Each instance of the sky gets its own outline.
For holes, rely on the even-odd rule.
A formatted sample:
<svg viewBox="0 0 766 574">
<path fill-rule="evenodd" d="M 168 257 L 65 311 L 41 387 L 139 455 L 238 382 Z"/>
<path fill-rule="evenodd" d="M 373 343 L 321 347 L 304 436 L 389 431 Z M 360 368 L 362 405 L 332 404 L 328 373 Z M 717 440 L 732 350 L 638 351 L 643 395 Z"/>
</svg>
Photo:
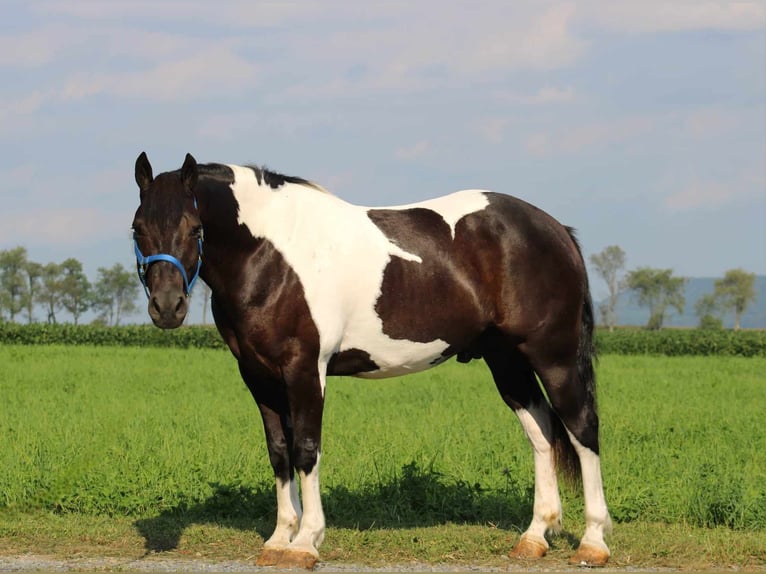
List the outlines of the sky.
<svg viewBox="0 0 766 574">
<path fill-rule="evenodd" d="M 766 5 L 765 1 L 644 0 L 640 2 L 505 0 L 379 2 L 208 0 L 1 0 L 0 43 L 0 250 L 24 245 L 31 260 L 46 263 L 77 257 L 92 280 L 100 267 L 133 266 L 130 224 L 139 199 L 133 173 L 136 156 L 146 150 L 156 173 L 179 168 L 187 151 L 200 162 L 252 163 L 313 180 L 349 202 L 373 206 L 410 203 L 467 188 L 484 188 L 521 197 L 577 229 L 586 258 L 614 244 L 626 251 L 626 270 L 644 266 L 673 269 L 675 275 L 717 277 L 736 266 L 766 276 Z M 593 276 L 594 298 L 603 297 L 607 287 Z"/>
</svg>

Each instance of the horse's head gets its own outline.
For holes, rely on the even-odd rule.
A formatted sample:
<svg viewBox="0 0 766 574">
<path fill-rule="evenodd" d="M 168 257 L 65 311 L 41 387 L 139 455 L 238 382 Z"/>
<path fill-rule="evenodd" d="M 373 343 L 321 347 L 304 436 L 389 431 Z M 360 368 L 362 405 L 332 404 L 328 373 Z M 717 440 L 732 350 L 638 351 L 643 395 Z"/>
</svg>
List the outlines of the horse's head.
<svg viewBox="0 0 766 574">
<path fill-rule="evenodd" d="M 188 310 L 188 295 L 200 271 L 202 249 L 202 227 L 194 193 L 198 174 L 197 163 L 189 153 L 180 171 L 163 173 L 154 178 L 152 174 L 152 168 L 146 154 L 142 152 L 136 160 L 135 178 L 140 190 L 140 204 L 133 219 L 134 243 L 139 275 L 149 299 L 148 312 L 155 325 L 166 330 L 181 326 Z"/>
</svg>

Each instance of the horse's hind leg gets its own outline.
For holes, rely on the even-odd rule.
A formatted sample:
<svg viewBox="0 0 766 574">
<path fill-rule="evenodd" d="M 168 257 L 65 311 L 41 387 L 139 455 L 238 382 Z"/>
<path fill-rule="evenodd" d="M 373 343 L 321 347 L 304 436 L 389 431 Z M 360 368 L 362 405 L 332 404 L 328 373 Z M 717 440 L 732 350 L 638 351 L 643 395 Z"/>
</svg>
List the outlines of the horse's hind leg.
<svg viewBox="0 0 766 574">
<path fill-rule="evenodd" d="M 516 558 L 539 558 L 545 555 L 549 546 L 545 537 L 546 531 L 560 531 L 562 513 L 556 473 L 556 443 L 562 439 L 566 440 L 560 424 L 553 416 L 550 408 L 538 384 L 534 373 L 527 359 L 509 344 L 496 340 L 484 350 L 484 357 L 489 367 L 502 398 L 514 411 L 522 425 L 533 449 L 535 473 L 535 491 L 532 521 L 509 556 Z"/>
<path fill-rule="evenodd" d="M 604 534 L 611 526 L 603 489 L 599 452 L 599 423 L 595 402 L 592 360 L 590 356 L 577 356 L 574 352 L 568 360 L 564 354 L 551 354 L 555 347 L 550 341 L 536 347 L 544 351 L 530 352 L 530 358 L 547 393 L 554 411 L 565 427 L 580 463 L 585 505 L 585 532 L 578 549 L 569 562 L 580 565 L 603 566 L 609 560 L 610 552 L 604 541 Z"/>
</svg>

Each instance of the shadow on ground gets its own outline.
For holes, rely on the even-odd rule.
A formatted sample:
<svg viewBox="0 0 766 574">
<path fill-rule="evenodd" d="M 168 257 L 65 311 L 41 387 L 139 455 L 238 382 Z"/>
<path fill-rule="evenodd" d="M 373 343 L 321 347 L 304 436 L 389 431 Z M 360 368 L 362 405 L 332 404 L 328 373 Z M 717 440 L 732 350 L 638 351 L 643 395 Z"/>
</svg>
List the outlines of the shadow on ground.
<svg viewBox="0 0 766 574">
<path fill-rule="evenodd" d="M 501 491 L 484 489 L 481 485 L 447 479 L 439 472 L 421 469 L 416 463 L 408 463 L 392 480 L 354 490 L 344 486 L 331 488 L 323 494 L 323 503 L 328 526 L 360 530 L 423 527 L 449 523 L 472 524 L 492 524 L 499 528 L 523 530 L 532 516 L 533 490 L 519 488 L 510 475 L 506 475 L 506 485 Z M 273 485 L 211 484 L 213 492 L 207 499 L 197 504 L 183 505 L 164 511 L 155 517 L 136 520 L 135 527 L 145 540 L 145 547 L 148 552 L 170 551 L 177 548 L 183 532 L 191 525 L 210 524 L 256 532 L 265 539 L 272 533 L 276 518 L 276 502 Z"/>
</svg>

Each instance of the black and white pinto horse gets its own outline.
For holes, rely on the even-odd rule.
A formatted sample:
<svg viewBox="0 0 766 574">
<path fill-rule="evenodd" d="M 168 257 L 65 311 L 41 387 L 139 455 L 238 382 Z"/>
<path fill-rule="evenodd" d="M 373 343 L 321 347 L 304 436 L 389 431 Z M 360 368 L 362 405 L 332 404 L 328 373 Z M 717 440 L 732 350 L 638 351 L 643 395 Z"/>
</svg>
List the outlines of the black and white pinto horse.
<svg viewBox="0 0 766 574">
<path fill-rule="evenodd" d="M 534 452 L 535 490 L 532 522 L 510 554 L 514 557 L 541 558 L 549 548 L 545 532 L 560 530 L 562 514 L 556 467 L 580 470 L 584 492 L 585 533 L 571 563 L 603 566 L 610 556 L 603 534 L 611 526 L 602 486 L 592 344 L 593 316 L 585 265 L 573 232 L 539 209 L 515 197 L 479 190 L 467 190 L 420 203 L 374 209 L 350 204 L 313 183 L 257 167 L 215 164 L 200 165 L 188 154 L 181 169 L 154 176 L 145 152 L 136 160 L 135 173 L 141 199 L 132 224 L 140 276 L 149 297 L 148 311 L 154 323 L 163 330 L 180 326 L 187 312 L 189 291 L 198 274 L 211 289 L 214 322 L 238 362 L 241 375 L 260 409 L 276 482 L 277 520 L 273 535 L 266 541 L 257 564 L 313 568 L 325 533 L 319 478 L 325 384 L 327 375 L 385 378 L 424 370 L 456 356 L 459 361 L 484 358 L 502 398 L 518 416 Z"/>
</svg>

